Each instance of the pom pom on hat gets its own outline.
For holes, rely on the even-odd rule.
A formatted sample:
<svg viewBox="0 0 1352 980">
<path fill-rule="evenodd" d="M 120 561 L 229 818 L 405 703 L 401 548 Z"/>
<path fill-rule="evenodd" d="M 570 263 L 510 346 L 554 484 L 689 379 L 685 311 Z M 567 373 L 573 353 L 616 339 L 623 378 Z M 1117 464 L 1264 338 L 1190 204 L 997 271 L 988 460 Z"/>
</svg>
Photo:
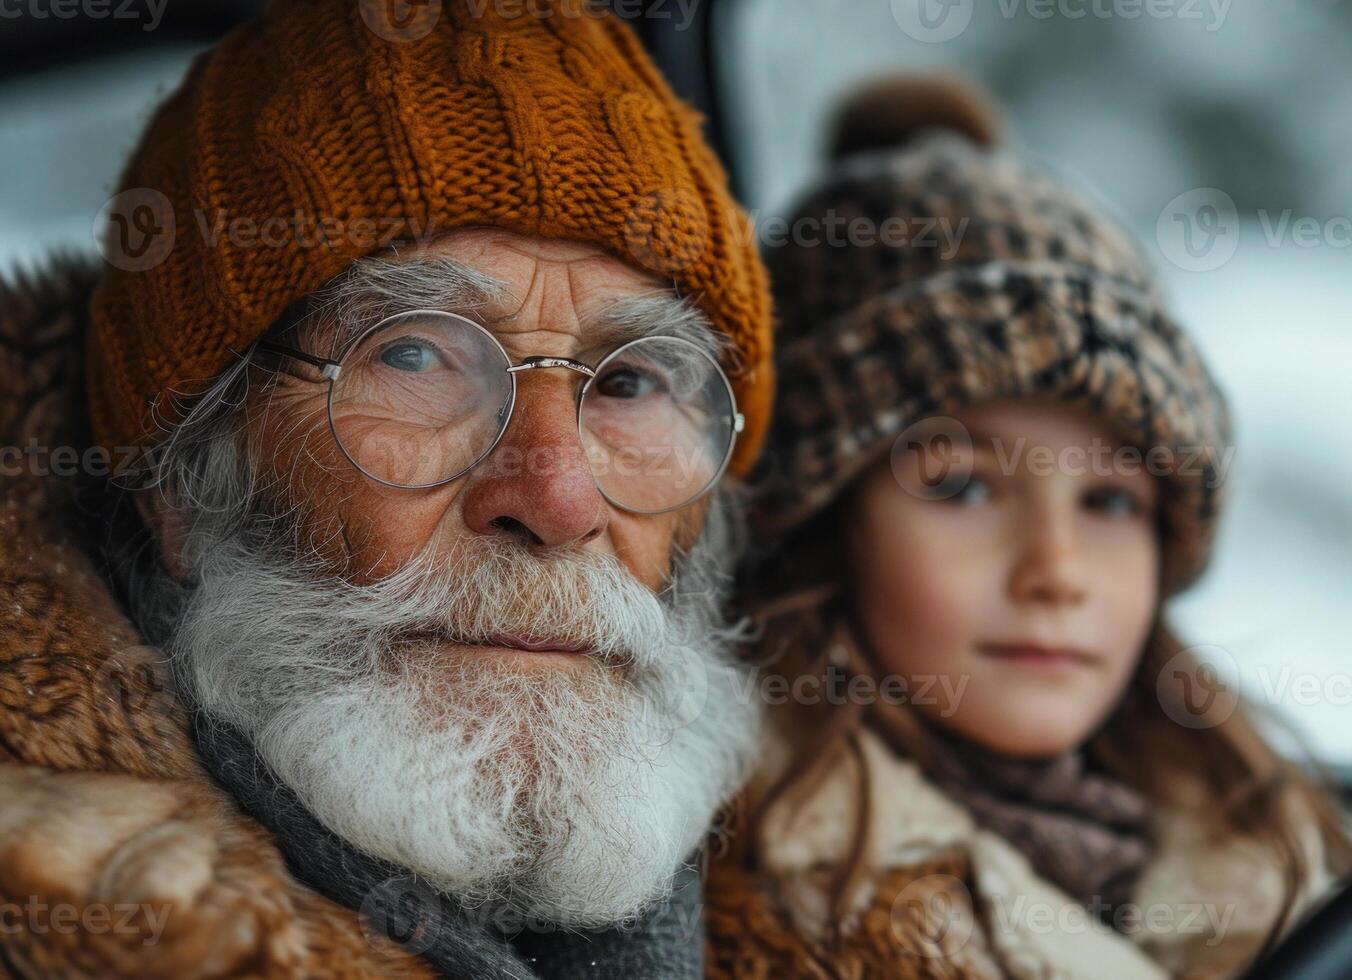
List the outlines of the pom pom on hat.
<svg viewBox="0 0 1352 980">
<path fill-rule="evenodd" d="M 994 146 L 1001 142 L 1004 129 L 1000 114 L 983 89 L 953 73 L 891 75 L 876 79 L 854 91 L 837 109 L 830 127 L 829 158 L 834 161 L 859 152 L 903 147 L 923 131 L 937 129 L 956 132 L 983 146 Z"/>
</svg>

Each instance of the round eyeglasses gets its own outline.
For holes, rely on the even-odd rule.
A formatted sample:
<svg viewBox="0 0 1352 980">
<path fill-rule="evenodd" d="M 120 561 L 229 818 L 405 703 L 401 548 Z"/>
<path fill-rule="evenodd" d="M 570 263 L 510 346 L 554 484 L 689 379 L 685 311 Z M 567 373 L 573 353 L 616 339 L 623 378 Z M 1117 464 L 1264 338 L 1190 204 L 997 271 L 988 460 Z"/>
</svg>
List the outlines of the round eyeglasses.
<svg viewBox="0 0 1352 980">
<path fill-rule="evenodd" d="M 514 364 L 499 340 L 482 325 L 456 313 L 414 309 L 385 318 L 358 336 L 335 361 L 262 339 L 256 348 L 304 361 L 320 369 L 329 386 L 328 415 L 333 438 L 346 459 L 369 479 L 394 488 L 423 489 L 441 486 L 465 474 L 493 451 L 508 427 L 517 398 L 517 375 L 531 370 L 557 368 L 572 370 L 586 377 L 577 396 L 578 430 L 598 489 L 612 504 L 639 514 L 660 514 L 689 505 L 712 489 L 728 465 L 744 418 L 737 412 L 731 384 L 715 359 L 697 344 L 678 337 L 650 336 L 624 343 L 593 367 L 568 357 L 532 356 Z"/>
</svg>

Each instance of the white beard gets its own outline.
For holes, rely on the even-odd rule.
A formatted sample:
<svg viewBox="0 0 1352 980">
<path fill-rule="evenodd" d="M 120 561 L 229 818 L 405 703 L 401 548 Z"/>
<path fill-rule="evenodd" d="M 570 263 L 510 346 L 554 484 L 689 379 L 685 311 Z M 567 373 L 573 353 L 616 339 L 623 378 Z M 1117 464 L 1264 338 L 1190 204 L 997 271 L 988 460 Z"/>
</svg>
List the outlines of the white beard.
<svg viewBox="0 0 1352 980">
<path fill-rule="evenodd" d="M 604 926 L 638 914 L 667 895 L 672 877 L 705 835 L 714 812 L 738 786 L 755 744 L 758 718 L 718 618 L 716 589 L 673 590 L 659 600 L 613 559 L 581 552 L 540 557 L 511 542 L 473 538 L 434 564 L 429 553 L 373 586 L 355 586 L 261 556 L 236 537 L 196 549 L 195 584 L 169 643 L 178 669 L 202 711 L 241 729 L 267 763 L 326 827 L 359 849 L 407 868 L 466 904 L 489 903 L 517 914 L 575 928 Z M 481 643 L 494 632 L 573 639 L 597 649 L 585 662 L 523 669 L 509 660 L 445 652 L 421 632 Z M 688 563 L 715 561 L 697 550 Z"/>
</svg>

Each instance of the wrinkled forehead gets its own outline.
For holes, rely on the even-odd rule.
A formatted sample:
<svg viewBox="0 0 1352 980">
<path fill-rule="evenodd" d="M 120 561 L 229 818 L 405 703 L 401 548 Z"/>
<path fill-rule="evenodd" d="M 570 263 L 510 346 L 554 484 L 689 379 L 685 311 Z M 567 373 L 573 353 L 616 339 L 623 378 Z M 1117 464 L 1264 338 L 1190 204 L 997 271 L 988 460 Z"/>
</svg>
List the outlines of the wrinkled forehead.
<svg viewBox="0 0 1352 980">
<path fill-rule="evenodd" d="M 502 294 L 496 308 L 504 316 L 518 315 L 534 301 L 558 298 L 555 290 L 567 288 L 567 300 L 581 312 L 629 295 L 666 291 L 675 296 L 675 284 L 631 265 L 594 243 L 523 236 L 499 228 L 466 228 L 425 243 L 404 257 L 415 260 L 439 257 L 459 262 L 491 277 L 502 285 Z"/>
<path fill-rule="evenodd" d="M 695 302 L 680 295 L 674 284 L 632 267 L 594 245 L 563 240 L 529 238 L 497 230 L 473 229 L 454 233 L 428 243 L 401 247 L 355 261 L 341 275 L 301 303 L 287 321 L 300 326 L 305 345 L 335 357 L 386 316 L 414 309 L 442 310 L 463 315 L 483 324 L 510 346 L 514 338 L 549 331 L 570 335 L 575 352 L 605 351 L 648 335 L 674 336 L 690 341 L 717 359 L 727 345 Z"/>
</svg>

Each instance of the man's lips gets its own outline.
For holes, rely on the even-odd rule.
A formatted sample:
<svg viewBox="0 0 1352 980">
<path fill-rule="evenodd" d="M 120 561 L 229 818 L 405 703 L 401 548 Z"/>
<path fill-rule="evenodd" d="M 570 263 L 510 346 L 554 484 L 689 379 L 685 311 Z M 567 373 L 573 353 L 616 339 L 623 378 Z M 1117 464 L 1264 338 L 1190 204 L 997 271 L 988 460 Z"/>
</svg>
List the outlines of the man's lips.
<svg viewBox="0 0 1352 980">
<path fill-rule="evenodd" d="M 1074 648 L 1054 646 L 1025 641 L 1009 643 L 989 643 L 979 645 L 980 652 L 989 657 L 1012 663 L 1035 667 L 1064 668 L 1076 666 L 1089 666 L 1097 663 L 1096 658 L 1085 652 Z"/>
<path fill-rule="evenodd" d="M 520 650 L 526 652 L 541 652 L 567 654 L 586 654 L 593 648 L 589 645 L 559 638 L 527 638 L 516 634 L 499 633 L 489 636 L 481 646 Z"/>
<path fill-rule="evenodd" d="M 489 650 L 499 649 L 529 654 L 553 654 L 569 656 L 588 654 L 594 650 L 593 645 L 556 637 L 529 637 L 512 633 L 495 633 L 481 639 L 472 640 L 446 632 L 433 631 L 414 634 L 413 639 L 435 642 L 448 645 Z"/>
</svg>

